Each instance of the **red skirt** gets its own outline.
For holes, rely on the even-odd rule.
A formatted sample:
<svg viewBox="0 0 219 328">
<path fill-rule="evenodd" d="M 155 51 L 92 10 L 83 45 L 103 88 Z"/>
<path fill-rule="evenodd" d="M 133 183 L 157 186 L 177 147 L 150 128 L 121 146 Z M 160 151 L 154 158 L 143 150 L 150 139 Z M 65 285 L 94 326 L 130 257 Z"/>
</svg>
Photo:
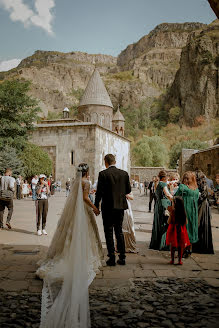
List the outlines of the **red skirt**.
<svg viewBox="0 0 219 328">
<path fill-rule="evenodd" d="M 166 243 L 167 245 L 171 245 L 173 247 L 182 247 L 184 248 L 190 245 L 190 241 L 188 235 L 186 227 L 186 225 L 180 226 L 182 225 L 176 224 L 169 224 L 166 237 Z"/>
</svg>

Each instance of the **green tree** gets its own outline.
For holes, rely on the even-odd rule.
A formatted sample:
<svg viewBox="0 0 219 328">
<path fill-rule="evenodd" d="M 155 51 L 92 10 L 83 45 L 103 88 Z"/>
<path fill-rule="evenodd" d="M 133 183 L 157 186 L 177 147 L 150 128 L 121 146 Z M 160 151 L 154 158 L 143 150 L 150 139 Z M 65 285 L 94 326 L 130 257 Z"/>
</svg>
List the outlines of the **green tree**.
<svg viewBox="0 0 219 328">
<path fill-rule="evenodd" d="M 133 149 L 135 165 L 146 166 L 162 166 L 166 164 L 167 160 L 167 151 L 166 146 L 165 146 L 161 137 L 157 136 L 147 137 L 149 136 L 143 136 L 143 137 L 137 144 Z"/>
<path fill-rule="evenodd" d="M 44 151 L 38 146 L 27 142 L 23 150 L 20 155 L 20 158 L 23 163 L 25 167 L 25 168 L 24 172 L 26 177 L 30 177 L 36 174 L 38 175 L 43 173 L 44 174 L 48 176 L 52 173 L 52 161 L 47 153 Z"/>
<path fill-rule="evenodd" d="M 195 149 L 199 150 L 206 149 L 208 146 L 208 144 L 199 140 L 185 140 L 187 141 L 182 141 L 177 143 L 172 147 L 170 152 L 169 155 L 170 160 L 169 164 L 170 168 L 176 168 L 177 162 L 180 157 L 181 153 L 183 148 L 191 149 Z"/>
<path fill-rule="evenodd" d="M 179 120 L 181 113 L 181 111 L 179 107 L 177 105 L 176 107 L 172 107 L 169 111 L 169 119 L 171 123 L 177 123 Z"/>
<path fill-rule="evenodd" d="M 38 114 L 40 109 L 36 100 L 27 95 L 30 88 L 30 81 L 10 80 L 6 80 L 0 84 L 0 123 L 1 121 L 0 138 L 4 140 L 4 145 L 7 144 L 17 149 L 22 149 L 28 137 L 28 132 L 34 129 L 33 122 L 37 120 Z"/>
<path fill-rule="evenodd" d="M 4 173 L 6 168 L 11 168 L 13 172 L 13 176 L 18 177 L 16 176 L 22 175 L 23 177 L 25 169 L 24 165 L 22 161 L 19 157 L 17 153 L 16 149 L 6 145 L 4 149 L 0 151 L 0 174 L 2 174 Z"/>
</svg>

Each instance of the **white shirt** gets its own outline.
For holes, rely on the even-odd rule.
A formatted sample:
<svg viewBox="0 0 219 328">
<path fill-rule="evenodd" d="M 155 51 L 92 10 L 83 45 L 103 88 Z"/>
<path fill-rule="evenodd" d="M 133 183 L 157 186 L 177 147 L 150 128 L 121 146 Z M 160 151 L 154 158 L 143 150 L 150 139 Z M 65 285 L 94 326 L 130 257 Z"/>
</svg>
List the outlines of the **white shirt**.
<svg viewBox="0 0 219 328">
<path fill-rule="evenodd" d="M 36 187 L 37 182 L 38 184 L 38 179 L 33 178 L 31 182 L 32 184 L 32 189 L 35 189 Z"/>
</svg>

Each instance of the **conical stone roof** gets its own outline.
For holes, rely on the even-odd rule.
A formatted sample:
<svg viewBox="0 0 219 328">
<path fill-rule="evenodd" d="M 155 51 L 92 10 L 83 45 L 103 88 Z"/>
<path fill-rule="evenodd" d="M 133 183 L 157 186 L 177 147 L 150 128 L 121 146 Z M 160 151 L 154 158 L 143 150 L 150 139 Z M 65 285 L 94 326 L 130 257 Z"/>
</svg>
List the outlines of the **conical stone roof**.
<svg viewBox="0 0 219 328">
<path fill-rule="evenodd" d="M 107 91 L 97 69 L 95 69 L 88 83 L 84 93 L 80 101 L 79 106 L 90 105 L 99 105 L 108 106 L 113 108 L 113 106 Z"/>
<path fill-rule="evenodd" d="M 113 117 L 113 121 L 125 121 L 125 120 L 123 115 L 120 111 L 118 106 L 118 109 L 116 113 L 115 113 Z"/>
</svg>

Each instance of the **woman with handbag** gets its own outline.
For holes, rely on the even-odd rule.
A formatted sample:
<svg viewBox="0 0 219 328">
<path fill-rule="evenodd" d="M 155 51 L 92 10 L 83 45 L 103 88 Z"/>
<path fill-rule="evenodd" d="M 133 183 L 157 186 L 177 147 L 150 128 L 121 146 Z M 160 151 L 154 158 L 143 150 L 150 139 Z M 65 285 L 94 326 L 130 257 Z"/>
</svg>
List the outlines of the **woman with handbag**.
<svg viewBox="0 0 219 328">
<path fill-rule="evenodd" d="M 187 224 L 187 228 L 189 239 L 192 245 L 198 241 L 198 208 L 199 190 L 197 185 L 195 173 L 191 171 L 186 171 L 188 172 L 185 172 L 182 178 L 182 183 L 180 184 L 175 196 L 181 196 L 183 199 L 188 222 Z M 192 246 L 191 245 L 187 251 L 187 255 L 191 254 L 191 250 Z"/>
<path fill-rule="evenodd" d="M 158 175 L 160 181 L 159 182 L 157 186 L 155 194 L 156 196 L 156 200 L 154 210 L 154 216 L 152 232 L 150 245 L 149 246 L 150 249 L 160 250 L 162 247 L 161 242 L 163 234 L 164 235 L 165 235 L 163 239 L 164 241 L 166 239 L 166 235 L 167 225 L 168 216 L 165 215 L 166 210 L 169 205 L 171 205 L 171 201 L 173 197 L 170 193 L 167 187 L 167 180 L 168 178 L 167 173 L 165 170 L 161 170 Z"/>
</svg>

